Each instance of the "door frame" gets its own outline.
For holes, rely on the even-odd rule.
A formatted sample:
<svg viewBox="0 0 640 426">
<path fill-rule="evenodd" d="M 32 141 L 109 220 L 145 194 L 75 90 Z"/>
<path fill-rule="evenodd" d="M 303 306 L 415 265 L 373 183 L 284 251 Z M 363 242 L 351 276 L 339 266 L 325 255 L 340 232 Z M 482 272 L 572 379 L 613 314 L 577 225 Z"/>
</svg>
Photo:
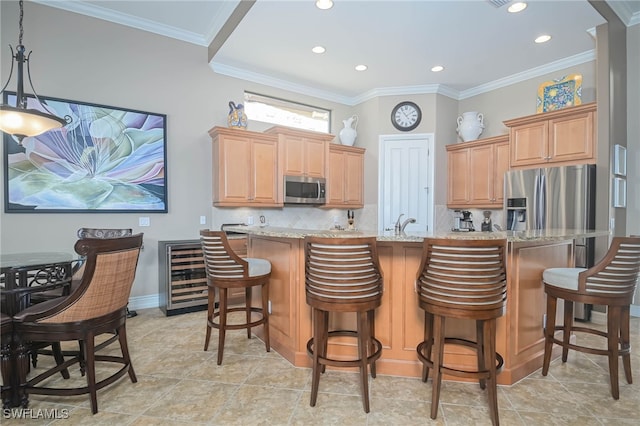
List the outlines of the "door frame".
<svg viewBox="0 0 640 426">
<path fill-rule="evenodd" d="M 384 146 L 385 142 L 406 140 L 417 141 L 423 140 L 426 141 L 428 167 L 427 178 L 427 226 L 430 233 L 434 232 L 434 214 L 435 210 L 434 199 L 434 190 L 435 168 L 434 159 L 435 155 L 434 146 L 435 133 L 417 133 L 415 134 L 393 134 L 379 135 L 378 154 L 379 154 L 378 167 L 378 197 L 377 228 L 380 233 L 384 233 L 384 223 L 382 223 L 383 209 L 382 201 L 383 197 Z"/>
</svg>

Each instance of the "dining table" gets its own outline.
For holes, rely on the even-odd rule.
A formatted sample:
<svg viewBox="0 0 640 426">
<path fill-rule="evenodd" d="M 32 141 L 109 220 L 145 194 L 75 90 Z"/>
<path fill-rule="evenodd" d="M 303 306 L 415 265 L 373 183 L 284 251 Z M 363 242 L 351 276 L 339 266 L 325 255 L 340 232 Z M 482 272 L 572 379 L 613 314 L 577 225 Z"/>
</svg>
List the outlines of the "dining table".
<svg viewBox="0 0 640 426">
<path fill-rule="evenodd" d="M 30 305 L 32 294 L 59 288 L 68 289 L 70 286 L 74 263 L 80 260 L 76 254 L 64 252 L 26 252 L 22 253 L 0 253 L 0 292 L 2 296 L 2 305 L 0 310 L 6 314 L 13 316 Z"/>
<path fill-rule="evenodd" d="M 8 316 L 12 317 L 32 304 L 32 296 L 37 293 L 58 289 L 62 289 L 61 294 L 69 293 L 75 264 L 82 260 L 77 254 L 62 252 L 41 252 L 12 253 L 0 253 L 0 311 Z M 12 342 L 16 336 L 12 335 L 9 342 L 3 337 L 2 373 L 3 385 L 3 408 L 23 406 L 24 409 L 29 400 L 20 395 L 15 359 L 16 355 L 15 346 Z M 4 389 L 7 385 L 10 389 Z"/>
</svg>

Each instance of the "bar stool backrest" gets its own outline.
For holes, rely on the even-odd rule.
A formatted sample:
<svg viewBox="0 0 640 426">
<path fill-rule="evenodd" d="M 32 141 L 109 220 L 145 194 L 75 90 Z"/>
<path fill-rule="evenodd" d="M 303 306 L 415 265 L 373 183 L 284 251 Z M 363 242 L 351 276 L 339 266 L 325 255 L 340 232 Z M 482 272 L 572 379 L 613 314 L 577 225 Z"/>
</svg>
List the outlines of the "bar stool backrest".
<svg viewBox="0 0 640 426">
<path fill-rule="evenodd" d="M 320 302 L 333 303 L 352 303 L 367 302 L 381 298 L 383 290 L 383 279 L 378 260 L 375 237 L 349 238 L 335 238 L 305 237 L 305 252 L 306 292 L 308 300 L 312 299 Z"/>
<path fill-rule="evenodd" d="M 605 257 L 597 264 L 591 268 L 579 274 L 579 281 L 578 292 L 593 295 L 598 295 L 616 297 L 625 297 L 634 295 L 639 275 L 640 267 L 640 237 L 614 237 Z"/>
<path fill-rule="evenodd" d="M 221 231 L 201 230 L 200 236 L 203 249 L 203 253 L 207 275 L 211 280 L 232 280 L 245 278 L 249 277 L 248 262 L 236 255 L 229 245 L 225 232 Z"/>
<path fill-rule="evenodd" d="M 428 238 L 424 241 L 422 265 L 419 269 L 416 285 L 421 302 L 445 308 L 468 310 L 487 310 L 504 309 L 506 298 L 505 239 L 475 240 L 445 239 Z"/>
</svg>

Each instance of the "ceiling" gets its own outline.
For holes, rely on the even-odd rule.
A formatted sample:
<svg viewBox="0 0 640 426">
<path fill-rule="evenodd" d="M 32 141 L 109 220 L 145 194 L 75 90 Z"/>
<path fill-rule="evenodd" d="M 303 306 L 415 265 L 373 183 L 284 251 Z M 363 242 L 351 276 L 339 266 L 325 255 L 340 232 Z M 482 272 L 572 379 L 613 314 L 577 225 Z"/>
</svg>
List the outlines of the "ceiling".
<svg viewBox="0 0 640 426">
<path fill-rule="evenodd" d="M 210 64 L 215 72 L 351 105 L 375 96 L 393 94 L 441 93 L 458 100 L 513 83 L 589 61 L 595 59 L 595 27 L 606 21 L 586 0 L 556 1 L 529 0 L 527 9 L 517 14 L 508 13 L 506 4 L 497 8 L 493 3 L 508 3 L 508 0 L 427 0 L 395 1 L 336 0 L 330 10 L 317 10 L 314 0 L 263 0 L 241 2 L 247 11 L 236 26 L 233 17 L 239 0 L 205 1 L 138 0 L 134 1 L 73 1 L 33 0 L 38 3 L 118 23 L 204 46 L 219 46 Z M 615 1 L 607 1 L 626 25 L 640 23 L 640 0 Z M 544 44 L 535 44 L 532 39 L 544 33 L 551 34 L 552 40 Z M 311 47 L 323 45 L 327 52 L 319 55 L 311 52 Z M 366 64 L 369 68 L 361 73 L 354 70 L 356 64 Z M 436 64 L 446 68 L 437 74 L 429 70 Z"/>
</svg>

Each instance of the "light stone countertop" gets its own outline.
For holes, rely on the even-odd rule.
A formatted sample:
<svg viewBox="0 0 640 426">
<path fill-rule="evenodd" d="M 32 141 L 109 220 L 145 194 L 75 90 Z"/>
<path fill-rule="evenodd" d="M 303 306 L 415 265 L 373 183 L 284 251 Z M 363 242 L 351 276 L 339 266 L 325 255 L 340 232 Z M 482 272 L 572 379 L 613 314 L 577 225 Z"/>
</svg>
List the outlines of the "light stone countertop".
<svg viewBox="0 0 640 426">
<path fill-rule="evenodd" d="M 449 232 L 443 233 L 409 232 L 397 235 L 392 231 L 378 233 L 370 231 L 328 230 L 303 229 L 267 226 L 263 227 L 257 226 L 228 226 L 226 230 L 244 233 L 258 236 L 288 238 L 303 238 L 307 236 L 337 238 L 364 237 L 376 237 L 377 241 L 400 242 L 422 242 L 424 238 L 478 239 L 498 239 L 505 238 L 510 242 L 530 242 L 557 241 L 578 238 L 596 237 L 609 235 L 610 231 L 600 230 L 594 230 L 582 231 L 570 229 L 555 229 L 543 231 L 539 230 L 531 231 L 481 232 Z"/>
</svg>

